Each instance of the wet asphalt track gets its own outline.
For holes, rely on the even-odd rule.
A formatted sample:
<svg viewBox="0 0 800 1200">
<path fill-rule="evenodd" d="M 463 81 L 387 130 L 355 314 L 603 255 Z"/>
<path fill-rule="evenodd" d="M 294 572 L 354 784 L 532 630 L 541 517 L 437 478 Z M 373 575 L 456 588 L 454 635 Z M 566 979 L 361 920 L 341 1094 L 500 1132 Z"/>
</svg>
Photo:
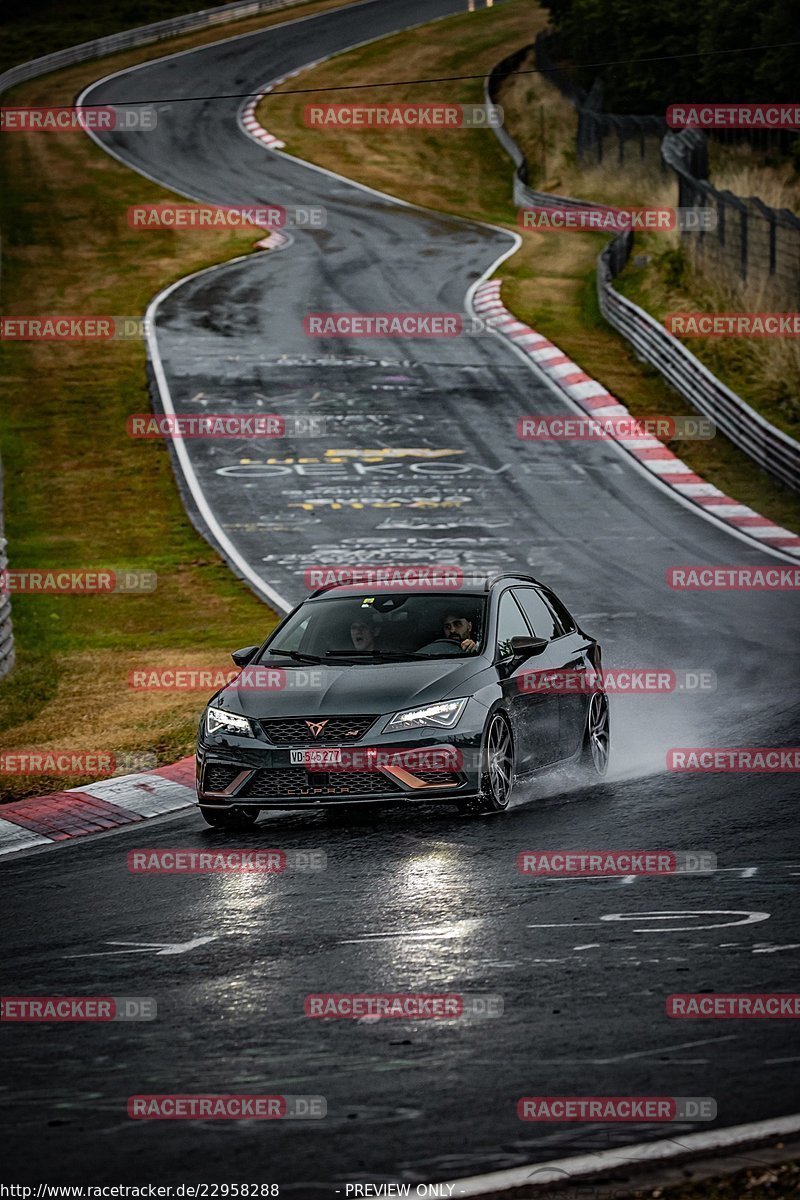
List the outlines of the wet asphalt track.
<svg viewBox="0 0 800 1200">
<path fill-rule="evenodd" d="M 303 570 L 314 563 L 436 561 L 492 569 L 525 568 L 549 581 L 604 644 L 606 665 L 642 664 L 715 670 L 716 694 L 614 699 L 615 756 L 608 782 L 591 789 L 566 778 L 521 790 L 514 810 L 498 819 L 468 820 L 428 808 L 338 822 L 323 814 L 272 815 L 248 838 L 206 831 L 192 813 L 7 863 L 5 994 L 154 994 L 161 1019 L 149 1025 L 5 1027 L 8 1072 L 2 1096 L 10 1181 L 271 1180 L 298 1196 L 332 1195 L 347 1181 L 446 1179 L 668 1133 L 663 1127 L 532 1126 L 516 1120 L 516 1100 L 523 1094 L 645 1094 L 715 1096 L 722 1126 L 796 1112 L 799 1045 L 789 1022 L 675 1022 L 664 1016 L 664 996 L 675 991 L 790 991 L 797 988 L 796 895 L 800 856 L 791 776 L 670 776 L 663 771 L 665 748 L 677 745 L 791 745 L 796 739 L 796 603 L 789 594 L 672 593 L 663 572 L 679 563 L 766 563 L 769 558 L 678 504 L 609 446 L 520 444 L 513 433 L 518 415 L 562 411 L 560 402 L 500 341 L 311 343 L 301 330 L 308 310 L 463 310 L 466 290 L 510 244 L 507 235 L 408 210 L 267 152 L 236 129 L 237 101 L 165 105 L 155 134 L 108 136 L 115 153 L 182 193 L 219 202 L 322 203 L 329 209 L 325 232 L 297 235 L 289 249 L 236 262 L 178 287 L 158 308 L 158 342 L 177 411 L 268 411 L 321 413 L 332 421 L 327 437 L 299 445 L 189 443 L 193 465 L 229 538 L 266 581 L 291 601 L 303 594 Z M 385 0 L 153 64 L 94 88 L 92 102 L 247 90 L 337 47 L 463 7 L 454 3 Z M 708 878 L 534 882 L 515 873 L 515 855 L 524 848 L 595 847 L 710 849 L 722 868 Z M 136 1092 L 236 1092 L 324 1094 L 329 1117 L 315 1124 L 135 1123 L 125 1116 L 125 1099 Z M 244 844 L 327 851 L 327 871 L 265 879 L 132 877 L 124 855 L 134 847 Z M 306 992 L 442 990 L 502 994 L 504 1017 L 453 1022 L 315 1023 L 302 1015 Z M 122 953 L 111 942 L 177 943 L 213 937 L 184 954 Z M 601 921 L 601 916 L 681 912 L 676 921 Z M 411 450 L 401 458 L 367 451 Z M 746 912 L 770 915 L 744 926 Z"/>
</svg>

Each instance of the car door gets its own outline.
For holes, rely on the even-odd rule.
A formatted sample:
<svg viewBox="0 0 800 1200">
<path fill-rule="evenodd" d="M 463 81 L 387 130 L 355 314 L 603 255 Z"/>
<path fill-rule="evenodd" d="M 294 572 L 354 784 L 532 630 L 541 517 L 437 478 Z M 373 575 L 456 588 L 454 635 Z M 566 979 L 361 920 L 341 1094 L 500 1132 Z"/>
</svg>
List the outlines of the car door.
<svg viewBox="0 0 800 1200">
<path fill-rule="evenodd" d="M 558 758 L 559 732 L 558 695 L 528 685 L 532 672 L 546 671 L 550 667 L 549 648 L 540 654 L 522 659 L 511 654 L 510 639 L 517 636 L 532 637 L 532 630 L 511 589 L 507 589 L 500 597 L 495 642 L 495 661 L 507 711 L 511 717 L 516 753 L 516 769 L 520 774 L 544 766 Z"/>
<path fill-rule="evenodd" d="M 574 619 L 565 607 L 548 588 L 531 588 L 517 589 L 517 595 L 537 636 L 548 637 L 552 665 L 564 680 L 564 690 L 560 691 L 558 700 L 559 718 L 558 758 L 571 758 L 578 751 L 584 734 L 590 693 L 587 689 L 588 675 L 594 673 L 590 653 L 594 643 L 580 632 Z"/>
</svg>

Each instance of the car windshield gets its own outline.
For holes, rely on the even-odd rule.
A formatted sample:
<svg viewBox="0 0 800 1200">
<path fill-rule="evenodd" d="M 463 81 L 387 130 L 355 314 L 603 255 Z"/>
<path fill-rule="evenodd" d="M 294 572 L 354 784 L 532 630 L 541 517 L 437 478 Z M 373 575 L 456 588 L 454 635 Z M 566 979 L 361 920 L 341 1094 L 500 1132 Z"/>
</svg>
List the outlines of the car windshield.
<svg viewBox="0 0 800 1200">
<path fill-rule="evenodd" d="M 484 643 L 486 600 L 482 595 L 398 593 L 371 595 L 351 594 L 307 600 L 274 636 L 259 658 L 262 663 L 274 657 L 287 664 L 321 660 L 341 663 L 436 658 L 479 653 Z"/>
</svg>

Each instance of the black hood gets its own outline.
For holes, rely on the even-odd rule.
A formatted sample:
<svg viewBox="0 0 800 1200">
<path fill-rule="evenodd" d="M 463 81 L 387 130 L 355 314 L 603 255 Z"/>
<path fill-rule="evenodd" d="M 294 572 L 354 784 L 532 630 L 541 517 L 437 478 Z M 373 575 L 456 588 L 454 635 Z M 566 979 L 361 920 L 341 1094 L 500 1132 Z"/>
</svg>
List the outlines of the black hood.
<svg viewBox="0 0 800 1200">
<path fill-rule="evenodd" d="M 474 684 L 467 688 L 467 682 L 490 664 L 481 656 L 456 656 L 426 661 L 394 662 L 345 665 L 314 664 L 282 667 L 287 686 L 274 690 L 238 687 L 235 682 L 220 691 L 213 700 L 215 706 L 250 717 L 370 714 L 379 715 L 459 696 L 465 691 L 474 692 Z M 299 684 L 306 680 L 305 686 L 293 686 L 293 679 Z"/>
</svg>

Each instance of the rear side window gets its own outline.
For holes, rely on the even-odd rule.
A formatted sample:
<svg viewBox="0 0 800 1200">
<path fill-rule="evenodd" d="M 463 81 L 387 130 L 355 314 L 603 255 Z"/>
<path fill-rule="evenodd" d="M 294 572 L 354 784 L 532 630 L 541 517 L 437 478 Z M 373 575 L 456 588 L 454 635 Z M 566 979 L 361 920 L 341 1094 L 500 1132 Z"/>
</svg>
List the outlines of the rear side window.
<svg viewBox="0 0 800 1200">
<path fill-rule="evenodd" d="M 530 631 L 510 589 L 500 597 L 497 631 L 497 654 L 501 659 L 511 656 L 511 639 L 516 636 L 530 637 Z"/>
<path fill-rule="evenodd" d="M 542 593 L 548 603 L 553 610 L 562 628 L 562 632 L 567 633 L 571 633 L 576 631 L 577 625 L 574 619 L 564 604 L 549 590 L 543 588 Z"/>
<path fill-rule="evenodd" d="M 522 607 L 536 637 L 544 638 L 549 641 L 562 635 L 564 631 L 553 611 L 540 594 L 534 588 L 520 588 L 514 590 L 514 594 Z"/>
</svg>

